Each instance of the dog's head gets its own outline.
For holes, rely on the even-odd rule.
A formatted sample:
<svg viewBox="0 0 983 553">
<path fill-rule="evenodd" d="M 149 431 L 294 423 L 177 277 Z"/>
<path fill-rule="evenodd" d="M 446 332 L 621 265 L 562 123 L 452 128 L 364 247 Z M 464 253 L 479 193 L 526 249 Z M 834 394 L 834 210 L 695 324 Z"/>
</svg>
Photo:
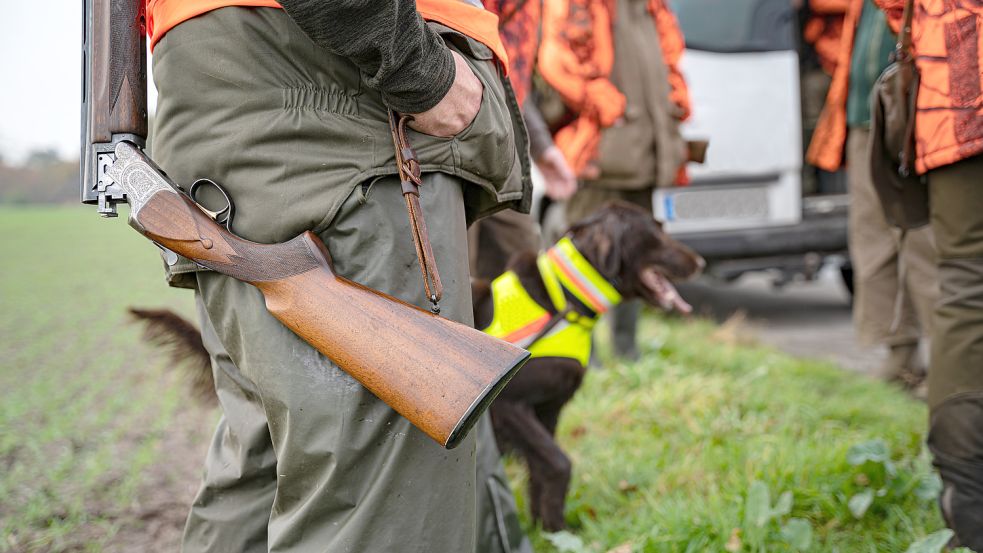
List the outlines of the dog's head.
<svg viewBox="0 0 983 553">
<path fill-rule="evenodd" d="M 626 299 L 640 297 L 650 304 L 669 311 L 675 310 L 688 314 L 692 309 L 677 293 L 671 281 L 684 281 L 699 275 L 705 264 L 704 260 L 691 249 L 668 236 L 660 224 L 641 208 L 625 202 L 617 201 L 606 204 L 592 215 L 574 224 L 569 231 L 578 250 Z"/>
</svg>

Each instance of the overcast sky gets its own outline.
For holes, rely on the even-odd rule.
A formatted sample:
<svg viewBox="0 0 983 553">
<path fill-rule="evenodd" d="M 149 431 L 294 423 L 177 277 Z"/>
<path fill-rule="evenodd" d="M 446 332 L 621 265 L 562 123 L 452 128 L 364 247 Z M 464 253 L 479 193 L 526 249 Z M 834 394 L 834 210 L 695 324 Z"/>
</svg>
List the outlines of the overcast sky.
<svg viewBox="0 0 983 553">
<path fill-rule="evenodd" d="M 0 19 L 0 156 L 18 163 L 32 149 L 54 147 L 64 158 L 78 158 L 80 137 L 81 59 L 82 0 L 25 1 L 0 0 L 4 15 Z"/>
</svg>

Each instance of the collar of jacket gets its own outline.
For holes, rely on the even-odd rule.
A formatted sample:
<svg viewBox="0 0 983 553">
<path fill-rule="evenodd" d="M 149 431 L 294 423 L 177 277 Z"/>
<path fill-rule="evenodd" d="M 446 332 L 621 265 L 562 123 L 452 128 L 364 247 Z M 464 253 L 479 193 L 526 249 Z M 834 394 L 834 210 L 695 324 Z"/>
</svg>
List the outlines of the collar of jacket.
<svg viewBox="0 0 983 553">
<path fill-rule="evenodd" d="M 622 301 L 622 296 L 590 263 L 577 249 L 570 237 L 565 237 L 537 257 L 537 263 L 541 276 L 554 308 L 572 322 L 592 327 L 598 316 L 604 313 Z M 580 314 L 569 308 L 566 295 L 568 292 L 590 310 L 592 314 Z"/>
</svg>

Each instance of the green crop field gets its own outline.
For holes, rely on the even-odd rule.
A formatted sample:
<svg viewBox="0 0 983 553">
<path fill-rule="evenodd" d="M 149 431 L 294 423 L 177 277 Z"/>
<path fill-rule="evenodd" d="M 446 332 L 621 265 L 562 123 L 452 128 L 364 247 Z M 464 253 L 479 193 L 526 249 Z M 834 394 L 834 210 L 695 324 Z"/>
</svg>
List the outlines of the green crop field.
<svg viewBox="0 0 983 553">
<path fill-rule="evenodd" d="M 942 534 L 911 546 L 943 527 L 933 500 L 938 487 L 922 445 L 927 410 L 898 391 L 823 363 L 797 360 L 771 350 L 742 344 L 730 334 L 705 322 L 668 322 L 651 316 L 645 320 L 643 361 L 628 365 L 608 360 L 602 369 L 593 371 L 561 420 L 560 441 L 574 460 L 574 477 L 566 511 L 570 531 L 548 536 L 528 526 L 538 552 L 762 552 L 766 551 L 877 552 L 938 551 Z M 139 329 L 127 322 L 126 306 L 168 306 L 186 315 L 194 314 L 191 292 L 165 288 L 156 249 L 119 220 L 102 220 L 87 208 L 0 208 L 0 551 L 176 551 L 184 508 L 193 495 L 208 436 L 217 414 L 188 400 L 183 383 L 153 348 L 141 344 Z M 523 513 L 524 469 L 512 459 L 508 465 Z"/>
<path fill-rule="evenodd" d="M 126 322 L 127 305 L 167 305 L 189 314 L 193 306 L 191 293 L 165 288 L 156 249 L 126 225 L 125 218 L 102 220 L 92 209 L 74 208 L 7 208 L 0 210 L 0 337 L 0 543 L 0 550 L 24 551 L 103 550 L 126 520 L 138 497 L 147 472 L 162 459 L 161 442 L 181 410 L 181 384 L 167 375 L 151 348 L 140 345 L 138 328 Z"/>
</svg>

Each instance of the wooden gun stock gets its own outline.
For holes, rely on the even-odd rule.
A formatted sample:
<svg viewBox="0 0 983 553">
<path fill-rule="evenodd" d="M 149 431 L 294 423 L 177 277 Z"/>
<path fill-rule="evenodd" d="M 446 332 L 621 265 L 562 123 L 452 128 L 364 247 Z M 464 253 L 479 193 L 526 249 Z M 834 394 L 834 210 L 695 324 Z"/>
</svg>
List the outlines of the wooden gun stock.
<svg viewBox="0 0 983 553">
<path fill-rule="evenodd" d="M 108 173 L 125 189 L 131 205 L 130 223 L 148 238 L 208 268 L 256 286 L 264 295 L 267 307 L 275 317 L 433 439 L 449 449 L 456 446 L 530 354 L 525 350 L 334 274 L 327 249 L 310 231 L 282 244 L 264 245 L 241 239 L 218 225 L 187 196 L 177 192 L 158 168 L 136 146 L 123 142 L 116 147 L 116 161 Z"/>
</svg>

